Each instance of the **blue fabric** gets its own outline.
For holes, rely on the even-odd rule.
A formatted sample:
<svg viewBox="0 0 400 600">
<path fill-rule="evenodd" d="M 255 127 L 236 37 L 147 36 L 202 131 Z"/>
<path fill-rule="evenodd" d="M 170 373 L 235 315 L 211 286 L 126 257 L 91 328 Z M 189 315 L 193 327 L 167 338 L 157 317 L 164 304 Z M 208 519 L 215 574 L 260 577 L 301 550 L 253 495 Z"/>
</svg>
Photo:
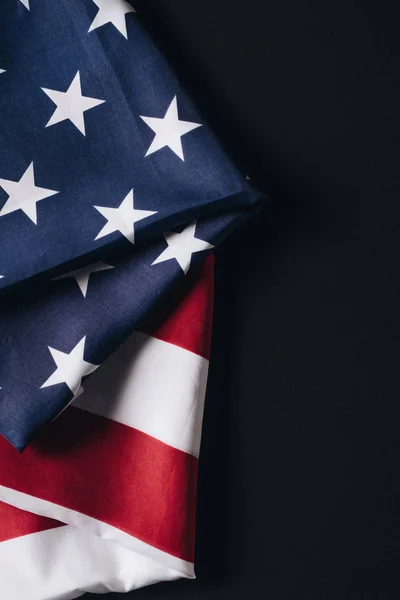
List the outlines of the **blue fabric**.
<svg viewBox="0 0 400 600">
<path fill-rule="evenodd" d="M 111 22 L 87 33 L 99 9 L 92 0 L 32 0 L 28 11 L 19 0 L 2 0 L 0 4 L 0 68 L 6 71 L 0 74 L 0 179 L 18 181 L 33 161 L 36 186 L 58 191 L 57 195 L 37 202 L 37 225 L 20 210 L 0 216 L 0 333 L 0 432 L 19 449 L 23 449 L 38 428 L 56 416 L 70 401 L 73 395 L 66 383 L 40 388 L 56 367 L 48 347 L 68 353 L 86 335 L 85 360 L 98 366 L 108 357 L 173 283 L 185 275 L 175 259 L 151 265 L 167 246 L 162 233 L 173 229 L 180 232 L 187 223 L 197 219 L 196 237 L 215 245 L 257 208 L 262 197 L 230 162 L 134 12 L 126 14 L 127 40 Z M 68 120 L 46 127 L 56 107 L 41 88 L 66 91 L 79 70 L 83 96 L 105 100 L 104 104 L 84 112 L 86 136 Z M 179 119 L 203 125 L 181 137 L 185 160 L 181 159 L 167 146 L 145 157 L 155 133 L 139 116 L 163 117 L 174 96 L 178 103 Z M 158 212 L 135 224 L 135 246 L 118 231 L 94 240 L 107 221 L 93 206 L 117 207 L 133 188 L 136 209 Z M 114 268 L 91 275 L 86 299 L 81 293 L 74 278 L 52 281 L 55 276 L 100 260 L 112 264 Z M 205 251 L 192 254 L 192 266 L 204 258 Z M 9 196 L 0 186 L 0 210 Z"/>
</svg>

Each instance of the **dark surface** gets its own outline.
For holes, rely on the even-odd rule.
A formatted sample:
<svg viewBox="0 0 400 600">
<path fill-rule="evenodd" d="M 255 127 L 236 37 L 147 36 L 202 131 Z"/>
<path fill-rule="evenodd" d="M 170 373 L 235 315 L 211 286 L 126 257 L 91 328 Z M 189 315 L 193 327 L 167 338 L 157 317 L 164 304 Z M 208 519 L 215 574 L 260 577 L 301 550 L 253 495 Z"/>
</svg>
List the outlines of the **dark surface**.
<svg viewBox="0 0 400 600">
<path fill-rule="evenodd" d="M 287 0 L 268 2 L 261 0 L 142 0 L 136 4 L 187 82 L 208 119 L 241 166 L 270 197 L 264 213 L 232 238 L 218 254 L 215 327 L 200 469 L 197 546 L 197 580 L 162 584 L 128 594 L 125 598 L 234 600 L 249 597 L 277 600 L 392 600 L 399 597 L 400 531 L 400 276 L 400 52 L 396 3 Z"/>
</svg>

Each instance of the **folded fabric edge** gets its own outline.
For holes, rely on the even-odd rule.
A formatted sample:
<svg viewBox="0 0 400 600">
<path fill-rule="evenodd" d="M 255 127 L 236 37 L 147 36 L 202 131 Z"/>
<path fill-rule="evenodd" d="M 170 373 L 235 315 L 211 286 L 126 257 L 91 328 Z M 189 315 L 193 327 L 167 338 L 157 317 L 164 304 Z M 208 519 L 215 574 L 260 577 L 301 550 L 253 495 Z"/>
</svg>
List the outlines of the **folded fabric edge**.
<svg viewBox="0 0 400 600">
<path fill-rule="evenodd" d="M 84 531 L 105 541 L 109 541 L 156 561 L 168 568 L 178 573 L 181 577 L 194 578 L 194 564 L 169 554 L 135 538 L 121 530 L 81 513 L 7 487 L 0 485 L 0 500 L 15 507 L 47 518 L 56 520 Z"/>
<path fill-rule="evenodd" d="M 10 488 L 0 485 L 0 500 L 13 506 L 50 519 L 54 519 L 83 530 L 104 540 L 112 540 L 125 548 L 132 550 L 159 562 L 167 567 L 176 571 L 183 577 L 194 578 L 194 564 L 158 549 L 108 524 L 73 510 Z"/>
<path fill-rule="evenodd" d="M 0 543 L 0 577 L 2 584 L 2 591 L 8 600 L 20 600 L 25 597 L 31 600 L 72 600 L 88 592 L 98 594 L 110 592 L 125 592 L 162 581 L 172 581 L 183 577 L 192 579 L 194 575 L 184 574 L 140 553 L 123 547 L 109 540 L 101 539 L 72 526 L 61 525 L 13 538 Z M 16 519 L 26 512 L 16 510 Z"/>
</svg>

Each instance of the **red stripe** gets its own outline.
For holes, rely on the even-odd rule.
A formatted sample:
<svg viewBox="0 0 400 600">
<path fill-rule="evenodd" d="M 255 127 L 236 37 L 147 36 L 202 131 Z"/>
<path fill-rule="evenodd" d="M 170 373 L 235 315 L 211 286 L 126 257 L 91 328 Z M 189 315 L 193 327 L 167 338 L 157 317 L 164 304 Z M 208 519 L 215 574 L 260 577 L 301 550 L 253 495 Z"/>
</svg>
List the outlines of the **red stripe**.
<svg viewBox="0 0 400 600">
<path fill-rule="evenodd" d="M 209 360 L 210 352 L 212 328 L 214 292 L 214 255 L 209 255 L 204 262 L 196 269 L 188 274 L 180 284 L 178 290 L 164 302 L 162 307 L 158 307 L 157 314 L 151 314 L 151 325 L 141 328 L 143 332 L 191 351 Z"/>
<path fill-rule="evenodd" d="M 20 455 L 4 438 L 0 438 L 0 454 L 2 461 L 0 484 L 83 513 L 118 528 L 155 547 L 179 558 L 192 562 L 194 557 L 195 504 L 198 462 L 196 458 L 135 429 L 70 406 L 60 417 L 44 430 L 41 436 Z"/>
<path fill-rule="evenodd" d="M 59 527 L 65 525 L 57 521 L 39 516 L 19 509 L 4 503 L 0 502 L 0 543 L 7 540 L 42 531 Z"/>
</svg>

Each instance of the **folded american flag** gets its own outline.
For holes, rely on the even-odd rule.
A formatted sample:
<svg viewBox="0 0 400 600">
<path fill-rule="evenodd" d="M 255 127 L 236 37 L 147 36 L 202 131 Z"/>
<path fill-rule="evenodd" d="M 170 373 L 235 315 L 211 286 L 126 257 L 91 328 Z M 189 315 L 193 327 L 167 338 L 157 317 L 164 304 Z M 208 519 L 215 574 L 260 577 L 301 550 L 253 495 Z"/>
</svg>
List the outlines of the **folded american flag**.
<svg viewBox="0 0 400 600">
<path fill-rule="evenodd" d="M 15 508 L 3 505 L 0 514 L 0 579 L 9 590 L 7 598 L 23 598 L 25 584 L 28 598 L 72 598 L 84 590 L 127 589 L 158 580 L 193 575 L 194 508 L 197 460 L 208 355 L 212 293 L 211 262 L 206 262 L 200 277 L 197 270 L 213 247 L 258 209 L 262 197 L 230 162 L 129 3 L 124 0 L 1 0 L 0 11 L 0 431 L 2 436 L 0 459 L 0 499 Z M 154 318 L 183 287 L 185 291 L 178 312 L 156 328 Z M 17 557 L 24 555 L 26 576 L 17 582 Z"/>
<path fill-rule="evenodd" d="M 49 600 L 74 598 L 85 592 L 124 591 L 159 581 L 194 576 L 193 566 L 196 482 L 202 418 L 208 367 L 213 301 L 213 260 L 211 256 L 205 263 L 194 271 L 168 302 L 174 308 L 152 320 L 153 328 L 133 333 L 121 348 L 105 362 L 85 385 L 85 392 L 56 420 L 46 427 L 21 456 L 4 438 L 0 438 L 0 499 L 14 506 L 0 503 L 0 569 L 1 597 L 10 600 Z"/>
<path fill-rule="evenodd" d="M 0 431 L 17 449 L 23 449 L 38 429 L 58 415 L 81 389 L 81 380 L 95 370 L 117 348 L 166 291 L 259 204 L 260 196 L 232 165 L 142 25 L 131 4 L 123 0 L 2 0 L 0 7 L 0 115 L 0 300 Z"/>
</svg>

